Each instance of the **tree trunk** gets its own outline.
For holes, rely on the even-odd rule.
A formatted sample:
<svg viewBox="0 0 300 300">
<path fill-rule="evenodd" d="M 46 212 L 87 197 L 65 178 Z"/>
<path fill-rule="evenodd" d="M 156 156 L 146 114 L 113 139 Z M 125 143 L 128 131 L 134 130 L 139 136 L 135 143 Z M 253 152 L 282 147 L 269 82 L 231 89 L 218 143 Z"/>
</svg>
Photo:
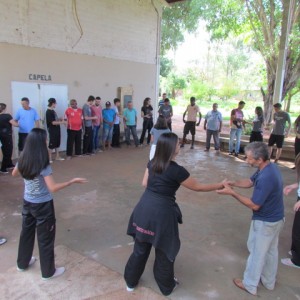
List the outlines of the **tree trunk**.
<svg viewBox="0 0 300 300">
<path fill-rule="evenodd" d="M 290 108 L 292 96 L 290 93 L 288 95 L 286 107 L 286 112 L 290 112 Z"/>
</svg>

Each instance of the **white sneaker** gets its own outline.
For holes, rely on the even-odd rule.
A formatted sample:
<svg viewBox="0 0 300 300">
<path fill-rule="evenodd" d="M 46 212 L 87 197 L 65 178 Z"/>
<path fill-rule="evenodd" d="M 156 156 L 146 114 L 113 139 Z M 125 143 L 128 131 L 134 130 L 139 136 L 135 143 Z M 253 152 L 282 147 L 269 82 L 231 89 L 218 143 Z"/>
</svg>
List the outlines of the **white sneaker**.
<svg viewBox="0 0 300 300">
<path fill-rule="evenodd" d="M 47 278 L 42 277 L 42 280 L 46 281 L 50 279 L 52 279 L 61 275 L 65 272 L 65 268 L 63 267 L 58 267 L 60 268 L 56 268 L 55 272 L 51 277 L 47 277 Z"/>
<path fill-rule="evenodd" d="M 129 292 L 133 292 L 134 290 L 134 288 L 129 288 L 131 287 L 126 286 L 126 290 Z"/>
<path fill-rule="evenodd" d="M 292 262 L 290 258 L 283 258 L 282 260 L 281 258 L 281 263 L 287 266 L 298 268 L 300 268 L 300 266 L 296 265 Z"/>
<path fill-rule="evenodd" d="M 0 245 L 2 245 L 6 243 L 8 241 L 4 238 L 0 238 Z"/>
<path fill-rule="evenodd" d="M 24 269 L 22 269 L 18 267 L 17 268 L 18 271 L 21 272 L 25 271 L 26 270 L 32 265 L 34 264 L 37 259 L 33 256 L 32 256 L 30 261 L 29 262 L 28 267 Z"/>
</svg>

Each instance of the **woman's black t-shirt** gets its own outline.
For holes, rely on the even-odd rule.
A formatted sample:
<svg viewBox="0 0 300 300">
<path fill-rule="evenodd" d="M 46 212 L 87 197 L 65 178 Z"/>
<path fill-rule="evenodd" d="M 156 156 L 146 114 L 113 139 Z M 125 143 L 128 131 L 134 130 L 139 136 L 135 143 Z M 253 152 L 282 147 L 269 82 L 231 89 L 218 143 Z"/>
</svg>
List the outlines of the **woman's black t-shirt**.
<svg viewBox="0 0 300 300">
<path fill-rule="evenodd" d="M 9 114 L 3 113 L 5 114 L 0 114 L 0 133 L 3 134 L 12 134 L 12 126 L 10 122 L 13 119 L 11 115 Z"/>
<path fill-rule="evenodd" d="M 142 113 L 143 111 L 144 117 L 144 121 L 153 121 L 152 113 L 153 109 L 151 105 L 147 106 L 143 106 L 141 109 Z M 147 116 L 147 118 L 144 116 L 148 115 L 148 114 L 152 116 L 149 119 Z"/>
<path fill-rule="evenodd" d="M 170 261 L 174 261 L 177 254 L 180 248 L 180 241 L 179 236 L 178 223 L 182 223 L 182 215 L 179 207 L 175 201 L 175 195 L 181 183 L 187 179 L 190 175 L 188 171 L 183 167 L 172 161 L 166 170 L 161 174 L 154 174 L 151 168 L 151 161 L 148 165 L 149 173 L 147 187 L 140 200 L 134 209 L 129 221 L 127 234 L 140 241 L 141 242 L 151 243 L 154 247 L 163 251 Z"/>
</svg>

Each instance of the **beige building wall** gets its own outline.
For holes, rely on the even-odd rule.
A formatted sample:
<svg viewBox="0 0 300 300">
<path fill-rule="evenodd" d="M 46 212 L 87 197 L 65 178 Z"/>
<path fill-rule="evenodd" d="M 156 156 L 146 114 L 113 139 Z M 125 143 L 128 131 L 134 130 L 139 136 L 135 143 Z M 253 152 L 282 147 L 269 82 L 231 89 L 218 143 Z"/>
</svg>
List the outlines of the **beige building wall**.
<svg viewBox="0 0 300 300">
<path fill-rule="evenodd" d="M 73 54 L 59 51 L 6 44 L 0 44 L 1 69 L 5 72 L 0 72 L 0 101 L 6 103 L 8 112 L 12 112 L 12 96 L 11 81 L 24 82 L 37 82 L 45 84 L 64 84 L 68 86 L 68 99 L 77 99 L 79 106 L 83 105 L 89 95 L 100 96 L 102 99 L 102 107 L 106 101 L 111 101 L 118 96 L 118 87 L 132 87 L 133 93 L 133 100 L 135 107 L 139 110 L 144 98 L 148 96 L 155 100 L 156 90 L 156 65 L 122 60 L 111 59 L 79 54 Z M 46 79 L 51 75 L 51 81 L 39 80 L 30 80 L 31 74 L 35 74 L 44 75 Z M 138 128 L 142 124 L 139 118 Z"/>
<path fill-rule="evenodd" d="M 158 0 L 88 0 L 84 1 L 64 0 L 32 0 L 28 1 L 20 0 L 0 0 L 0 101 L 6 103 L 8 112 L 13 113 L 12 82 L 25 82 L 45 84 L 62 84 L 68 87 L 68 99 L 74 98 L 78 100 L 79 106 L 83 105 L 89 95 L 100 96 L 102 100 L 102 107 L 107 100 L 112 101 L 118 94 L 118 87 L 128 87 L 132 89 L 134 105 L 139 113 L 144 97 L 150 97 L 156 107 L 158 88 L 158 77 L 160 30 L 162 7 L 164 1 Z M 142 125 L 142 121 L 139 117 L 138 124 L 138 130 Z"/>
</svg>

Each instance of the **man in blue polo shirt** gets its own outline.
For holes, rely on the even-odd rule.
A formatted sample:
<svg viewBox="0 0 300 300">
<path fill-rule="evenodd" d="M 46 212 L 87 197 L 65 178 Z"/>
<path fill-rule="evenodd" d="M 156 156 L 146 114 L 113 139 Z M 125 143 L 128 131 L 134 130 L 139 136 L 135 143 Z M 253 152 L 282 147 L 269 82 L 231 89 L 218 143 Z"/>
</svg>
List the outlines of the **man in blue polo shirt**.
<svg viewBox="0 0 300 300">
<path fill-rule="evenodd" d="M 130 143 L 130 132 L 132 133 L 135 145 L 137 148 L 139 145 L 139 140 L 137 136 L 136 130 L 137 120 L 137 112 L 135 108 L 133 108 L 133 104 L 132 101 L 128 101 L 127 106 L 128 107 L 124 110 L 123 115 L 124 122 L 125 136 L 126 143 L 129 147 Z"/>
<path fill-rule="evenodd" d="M 250 253 L 244 273 L 243 280 L 236 278 L 233 280 L 235 285 L 253 295 L 257 294 L 257 287 L 260 281 L 266 289 L 273 290 L 275 285 L 278 263 L 278 244 L 279 234 L 283 226 L 284 222 L 283 187 L 283 181 L 279 170 L 275 164 L 269 162 L 268 146 L 262 142 L 252 142 L 245 149 L 247 163 L 255 167 L 259 168 L 250 179 L 243 179 L 235 181 L 229 181 L 224 183 L 224 189 L 217 191 L 219 194 L 230 195 L 249 208 L 252 209 L 253 213 L 247 245 Z M 238 193 L 232 189 L 233 186 L 243 188 L 247 188 L 254 187 L 253 196 L 249 198 Z"/>
<path fill-rule="evenodd" d="M 17 112 L 15 117 L 15 121 L 18 122 L 19 130 L 19 135 L 18 148 L 20 152 L 23 150 L 26 138 L 29 132 L 35 127 L 39 127 L 39 122 L 40 118 L 36 110 L 33 108 L 29 106 L 29 100 L 27 97 L 23 97 L 21 100 L 22 109 L 21 107 Z"/>
</svg>

